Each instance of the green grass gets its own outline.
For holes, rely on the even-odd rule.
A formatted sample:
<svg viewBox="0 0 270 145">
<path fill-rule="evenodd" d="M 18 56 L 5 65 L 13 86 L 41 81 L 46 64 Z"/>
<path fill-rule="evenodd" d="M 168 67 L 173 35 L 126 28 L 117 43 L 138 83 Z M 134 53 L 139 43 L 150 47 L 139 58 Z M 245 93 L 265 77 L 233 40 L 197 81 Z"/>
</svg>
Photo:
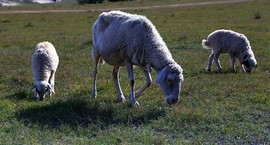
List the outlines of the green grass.
<svg viewBox="0 0 270 145">
<path fill-rule="evenodd" d="M 129 92 L 127 72 L 125 68 L 121 68 L 121 85 L 127 100 L 125 103 L 115 103 L 116 93 L 111 76 L 112 67 L 107 64 L 99 66 L 98 81 L 98 99 L 91 98 L 91 89 L 92 85 L 91 76 L 93 61 L 91 57 L 91 28 L 100 12 L 71 13 L 17 14 L 0 14 L 0 69 L 0 144 L 7 144 L 270 144 L 270 99 L 269 94 L 270 68 L 269 64 L 270 60 L 270 12 L 269 14 L 270 4 L 267 0 L 259 0 L 254 2 L 167 9 L 149 10 L 136 10 L 128 12 L 146 15 L 154 24 L 169 47 L 175 60 L 183 67 L 185 80 L 181 94 L 180 102 L 175 107 L 169 107 L 165 102 L 160 87 L 154 83 L 145 91 L 142 97 L 138 99 L 141 108 L 128 108 L 129 100 L 128 96 Z M 246 34 L 250 41 L 259 66 L 250 74 L 242 73 L 237 63 L 237 73 L 231 75 L 228 55 L 221 56 L 221 63 L 224 69 L 223 73 L 206 73 L 205 70 L 210 52 L 201 48 L 201 40 L 213 31 L 222 28 L 231 29 Z M 31 56 L 37 43 L 44 40 L 48 40 L 54 44 L 60 58 L 60 63 L 56 76 L 56 94 L 51 97 L 39 102 L 32 99 L 33 74 L 31 67 Z M 144 77 L 142 72 L 136 67 L 135 72 L 136 88 L 140 87 L 144 82 Z M 113 3 L 112 7 L 116 7 L 137 5 L 136 1 L 128 3 Z M 43 9 L 53 9 L 56 5 L 46 5 Z M 61 9 L 78 6 L 66 5 L 60 5 Z M 13 7 L 10 9 L 28 9 L 29 5 L 24 7 Z M 78 8 L 91 8 L 95 5 L 85 5 Z M 110 4 L 101 4 L 100 7 L 110 7 Z M 157 73 L 153 71 L 152 76 L 154 81 Z M 169 2 L 181 3 L 173 0 Z M 153 3 L 160 4 L 160 0 Z"/>
</svg>

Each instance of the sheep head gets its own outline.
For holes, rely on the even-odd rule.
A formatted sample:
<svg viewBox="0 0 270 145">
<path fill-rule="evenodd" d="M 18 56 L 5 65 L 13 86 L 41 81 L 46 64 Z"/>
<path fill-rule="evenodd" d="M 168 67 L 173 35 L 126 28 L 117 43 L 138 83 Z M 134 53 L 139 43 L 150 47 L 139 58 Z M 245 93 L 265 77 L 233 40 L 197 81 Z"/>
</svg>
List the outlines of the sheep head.
<svg viewBox="0 0 270 145">
<path fill-rule="evenodd" d="M 183 75 L 183 71 L 182 69 L 178 64 L 174 63 L 172 64 L 170 64 L 162 69 L 158 74 L 156 81 L 157 84 L 159 84 L 166 98 L 166 102 L 170 105 L 176 104 L 178 101 L 180 95 L 181 87 L 182 84 L 184 80 Z"/>
<path fill-rule="evenodd" d="M 241 61 L 242 65 L 242 66 L 245 72 L 250 73 L 253 68 L 256 67 L 257 67 L 257 62 L 254 56 L 245 55 L 243 58 L 242 63 Z"/>
<path fill-rule="evenodd" d="M 46 93 L 47 94 L 51 97 L 52 93 L 54 93 L 54 91 L 52 87 L 49 83 L 45 81 L 40 81 L 42 82 L 35 83 L 34 88 L 33 86 L 34 92 L 34 97 L 35 99 L 42 100 L 44 98 L 45 98 Z"/>
</svg>

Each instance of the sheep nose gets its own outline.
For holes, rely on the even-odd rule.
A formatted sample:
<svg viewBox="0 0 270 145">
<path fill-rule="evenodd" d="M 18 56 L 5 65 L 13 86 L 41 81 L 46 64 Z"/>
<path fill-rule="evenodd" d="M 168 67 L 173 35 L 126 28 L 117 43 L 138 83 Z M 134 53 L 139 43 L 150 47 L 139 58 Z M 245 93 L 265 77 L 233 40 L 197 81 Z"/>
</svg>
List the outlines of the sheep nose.
<svg viewBox="0 0 270 145">
<path fill-rule="evenodd" d="M 170 105 L 175 104 L 178 102 L 178 98 L 174 98 L 170 99 L 171 98 L 167 99 L 166 98 L 166 102 Z"/>
</svg>

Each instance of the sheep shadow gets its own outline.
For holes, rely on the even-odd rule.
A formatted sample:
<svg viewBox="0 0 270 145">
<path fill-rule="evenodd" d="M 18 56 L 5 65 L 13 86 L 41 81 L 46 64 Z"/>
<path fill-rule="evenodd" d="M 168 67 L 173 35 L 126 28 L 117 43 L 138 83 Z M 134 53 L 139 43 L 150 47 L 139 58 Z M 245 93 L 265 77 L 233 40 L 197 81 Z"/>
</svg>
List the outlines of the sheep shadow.
<svg viewBox="0 0 270 145">
<path fill-rule="evenodd" d="M 47 126 L 51 128 L 58 128 L 63 125 L 75 129 L 80 126 L 80 127 L 97 126 L 101 126 L 105 127 L 111 125 L 135 125 L 148 124 L 153 120 L 157 119 L 162 116 L 165 116 L 165 109 L 161 109 L 158 107 L 148 107 L 144 109 L 140 108 L 134 108 L 126 107 L 125 109 L 126 104 L 120 105 L 113 102 L 104 101 L 91 99 L 82 99 L 75 98 L 60 102 L 56 102 L 46 106 L 42 106 L 38 105 L 37 106 L 24 109 L 17 111 L 16 115 L 17 119 L 24 122 L 26 126 L 34 124 L 41 126 Z"/>
</svg>

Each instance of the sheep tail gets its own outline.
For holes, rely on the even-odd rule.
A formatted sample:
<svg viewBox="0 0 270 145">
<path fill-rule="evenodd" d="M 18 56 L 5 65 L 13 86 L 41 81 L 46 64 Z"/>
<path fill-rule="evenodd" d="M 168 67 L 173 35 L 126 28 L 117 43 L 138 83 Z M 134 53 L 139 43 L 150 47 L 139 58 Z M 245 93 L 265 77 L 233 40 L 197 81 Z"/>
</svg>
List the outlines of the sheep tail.
<svg viewBox="0 0 270 145">
<path fill-rule="evenodd" d="M 202 42 L 202 47 L 205 49 L 211 49 L 209 42 L 207 40 L 203 39 Z"/>
</svg>

